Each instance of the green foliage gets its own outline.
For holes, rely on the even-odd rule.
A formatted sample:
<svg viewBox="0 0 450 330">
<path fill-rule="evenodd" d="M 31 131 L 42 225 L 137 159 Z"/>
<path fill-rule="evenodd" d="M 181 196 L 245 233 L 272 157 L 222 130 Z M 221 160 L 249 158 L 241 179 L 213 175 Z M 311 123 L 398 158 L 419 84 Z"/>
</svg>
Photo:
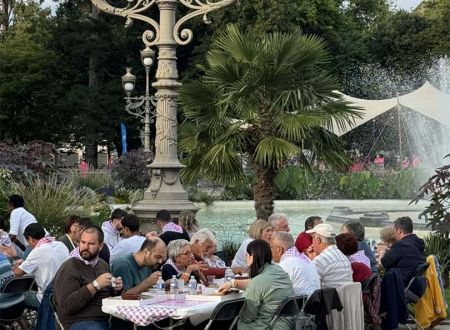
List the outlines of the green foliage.
<svg viewBox="0 0 450 330">
<path fill-rule="evenodd" d="M 323 172 L 312 171 L 312 172 L 297 166 L 288 166 L 279 173 L 275 179 L 278 199 L 299 199 L 303 200 L 318 199 L 408 199 L 412 197 L 417 190 L 417 177 L 421 174 L 420 170 L 414 170 L 410 169 L 397 172 L 389 172 L 376 175 L 368 171 L 353 173 L 342 173 L 334 171 L 330 169 Z"/>
<path fill-rule="evenodd" d="M 89 189 L 85 188 L 78 188 L 73 181 L 58 177 L 57 175 L 51 175 L 46 178 L 38 176 L 27 176 L 24 181 L 14 183 L 14 191 L 24 197 L 27 208 L 36 218 L 51 234 L 56 236 L 64 233 L 64 223 L 68 216 L 75 213 L 81 216 L 89 216 L 91 211 L 91 206 L 97 202 L 96 194 Z"/>
<path fill-rule="evenodd" d="M 439 262 L 441 269 L 441 274 L 444 280 L 445 285 L 448 289 L 449 280 L 450 260 L 450 239 L 441 234 L 434 233 L 430 233 L 428 236 L 424 237 L 425 247 L 425 255 L 435 255 Z"/>
<path fill-rule="evenodd" d="M 145 155 L 142 150 L 132 150 L 115 161 L 112 168 L 112 176 L 117 186 L 127 189 L 135 190 L 136 189 L 143 189 L 147 187 L 150 181 L 149 171 L 147 167 L 148 162 L 147 161 Z"/>
<path fill-rule="evenodd" d="M 450 204 L 450 165 L 445 165 L 435 170 L 435 174 L 431 177 L 428 180 L 420 189 L 419 193 L 410 203 L 416 203 L 423 199 L 430 199 L 430 204 L 425 209 L 422 214 L 425 216 L 431 229 L 436 231 L 447 238 L 449 238 L 450 232 L 450 214 L 449 210 Z M 450 157 L 448 154 L 446 158 Z"/>
<path fill-rule="evenodd" d="M 87 173 L 83 173 L 76 169 L 71 170 L 68 175 L 69 179 L 74 181 L 77 187 L 86 187 L 91 189 L 96 192 L 98 192 L 103 188 L 112 186 L 113 182 L 110 171 L 106 171 L 96 170 L 91 167 Z"/>
<path fill-rule="evenodd" d="M 241 242 L 236 241 L 235 237 L 234 237 L 230 234 L 224 234 L 220 240 L 220 242 L 221 248 L 224 253 L 225 257 L 225 261 L 227 266 L 231 266 L 231 263 L 235 256 L 241 244 Z"/>
<path fill-rule="evenodd" d="M 245 176 L 241 160 L 246 158 L 255 175 L 254 197 L 258 217 L 265 218 L 273 205 L 272 192 L 274 176 L 290 156 L 298 156 L 303 164 L 308 168 L 310 159 L 300 152 L 301 148 L 309 149 L 312 160 L 320 157 L 333 166 L 342 167 L 346 162 L 341 141 L 325 129 L 333 122 L 340 126 L 352 124 L 352 119 L 360 113 L 344 102 L 334 90 L 338 87 L 336 79 L 322 68 L 330 59 L 321 39 L 296 33 L 287 34 L 275 33 L 256 36 L 250 33 L 244 34 L 235 26 L 229 26 L 226 31 L 217 38 L 206 57 L 207 64 L 202 67 L 204 75 L 194 83 L 184 85 L 180 96 L 186 121 L 179 147 L 187 153 L 183 175 L 190 182 L 200 176 L 226 185 L 240 180 Z"/>
<path fill-rule="evenodd" d="M 190 201 L 203 203 L 207 206 L 209 206 L 213 205 L 214 201 L 218 199 L 216 195 L 214 193 L 203 190 L 200 189 L 195 186 L 190 186 L 188 189 L 188 197 Z"/>
</svg>

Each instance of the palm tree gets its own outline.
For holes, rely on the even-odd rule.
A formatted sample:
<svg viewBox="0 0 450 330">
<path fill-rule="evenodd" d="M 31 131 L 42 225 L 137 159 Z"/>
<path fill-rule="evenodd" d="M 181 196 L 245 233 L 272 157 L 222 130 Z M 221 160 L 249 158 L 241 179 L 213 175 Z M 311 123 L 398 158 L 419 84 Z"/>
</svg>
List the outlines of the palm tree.
<svg viewBox="0 0 450 330">
<path fill-rule="evenodd" d="M 200 79 L 184 86 L 181 91 L 180 99 L 186 120 L 181 127 L 180 149 L 187 154 L 183 175 L 186 180 L 191 181 L 201 176 L 223 184 L 242 179 L 244 174 L 243 160 L 253 169 L 256 181 L 253 188 L 257 218 L 267 219 L 274 209 L 274 178 L 289 158 L 297 155 L 304 167 L 311 168 L 312 160 L 320 158 L 332 166 L 342 167 L 346 162 L 341 141 L 326 129 L 333 125 L 338 126 L 351 125 L 355 116 L 359 116 L 357 109 L 350 107 L 335 90 L 339 87 L 336 79 L 322 68 L 330 59 L 321 38 L 293 33 L 287 34 L 275 33 L 258 36 L 243 33 L 231 24 L 214 42 L 206 57 L 206 65 L 200 68 L 205 72 Z"/>
</svg>

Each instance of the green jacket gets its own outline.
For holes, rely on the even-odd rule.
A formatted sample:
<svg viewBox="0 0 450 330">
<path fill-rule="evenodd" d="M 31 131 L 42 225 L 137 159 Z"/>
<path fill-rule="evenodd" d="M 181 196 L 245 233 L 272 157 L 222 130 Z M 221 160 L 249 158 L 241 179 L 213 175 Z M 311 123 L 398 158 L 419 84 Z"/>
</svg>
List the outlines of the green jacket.
<svg viewBox="0 0 450 330">
<path fill-rule="evenodd" d="M 274 316 L 282 300 L 287 297 L 292 297 L 294 294 L 291 281 L 287 273 L 280 266 L 271 264 L 264 267 L 261 273 L 252 279 L 245 292 L 246 301 L 240 315 L 240 320 L 238 326 L 239 330 L 255 329 L 260 330 L 269 329 L 270 322 Z M 275 324 L 273 329 L 278 330 L 287 330 L 293 329 L 294 323 L 292 319 L 284 318 L 279 318 Z"/>
</svg>

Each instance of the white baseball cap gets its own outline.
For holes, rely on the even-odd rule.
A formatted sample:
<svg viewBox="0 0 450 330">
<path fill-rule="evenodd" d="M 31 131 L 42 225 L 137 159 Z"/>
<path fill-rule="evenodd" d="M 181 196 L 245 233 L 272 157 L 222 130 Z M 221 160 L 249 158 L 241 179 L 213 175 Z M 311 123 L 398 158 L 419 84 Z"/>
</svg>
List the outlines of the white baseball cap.
<svg viewBox="0 0 450 330">
<path fill-rule="evenodd" d="M 331 225 L 326 223 L 322 223 L 317 225 L 312 229 L 308 230 L 305 232 L 309 234 L 316 233 L 324 237 L 330 238 L 331 237 L 335 237 L 336 235 Z"/>
</svg>

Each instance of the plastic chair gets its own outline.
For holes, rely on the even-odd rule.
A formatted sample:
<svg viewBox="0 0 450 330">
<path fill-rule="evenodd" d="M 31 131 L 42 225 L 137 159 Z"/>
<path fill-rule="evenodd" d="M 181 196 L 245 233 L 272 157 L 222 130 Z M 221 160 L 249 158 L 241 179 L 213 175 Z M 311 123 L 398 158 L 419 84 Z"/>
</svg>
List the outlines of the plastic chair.
<svg viewBox="0 0 450 330">
<path fill-rule="evenodd" d="M 288 297 L 283 300 L 280 304 L 275 315 L 272 319 L 270 323 L 269 329 L 273 329 L 274 326 L 276 322 L 279 317 L 292 317 L 294 321 L 300 312 L 300 311 L 297 305 L 296 298 L 294 297 Z"/>
<path fill-rule="evenodd" d="M 16 277 L 11 279 L 5 284 L 3 288 L 2 293 L 11 293 L 29 291 L 32 286 L 34 282 L 34 280 L 33 276 L 27 275 L 26 276 Z"/>
<path fill-rule="evenodd" d="M 211 317 L 208 323 L 204 329 L 208 330 L 212 327 L 215 326 L 214 322 L 227 322 L 231 321 L 231 326 L 227 329 L 232 330 L 237 322 L 239 317 L 239 314 L 245 302 L 245 298 L 238 298 L 235 299 L 223 301 L 217 305 L 212 313 Z"/>
<path fill-rule="evenodd" d="M 23 313 L 25 309 L 25 296 L 21 293 L 0 293 L 0 328 L 6 327 L 13 328 L 13 324 L 17 322 L 22 330 L 29 329 L 26 321 L 24 318 Z"/>
</svg>

